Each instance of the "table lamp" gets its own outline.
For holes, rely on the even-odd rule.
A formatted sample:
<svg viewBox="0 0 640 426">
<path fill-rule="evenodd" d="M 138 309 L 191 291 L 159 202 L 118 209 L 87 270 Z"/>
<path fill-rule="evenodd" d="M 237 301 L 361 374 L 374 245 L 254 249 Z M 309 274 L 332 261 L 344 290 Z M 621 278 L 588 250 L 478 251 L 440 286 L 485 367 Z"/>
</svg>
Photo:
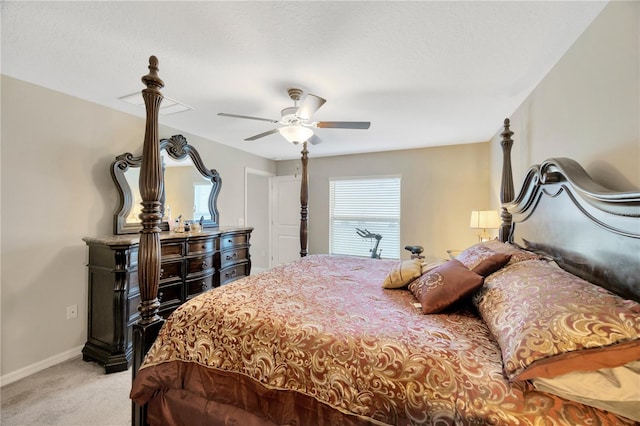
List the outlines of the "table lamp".
<svg viewBox="0 0 640 426">
<path fill-rule="evenodd" d="M 481 229 L 484 231 L 478 235 L 480 242 L 489 240 L 492 238 L 486 229 L 495 229 L 499 228 L 500 224 L 500 218 L 498 212 L 494 210 L 488 211 L 472 210 L 471 215 L 470 223 L 470 227 L 476 229 Z"/>
</svg>

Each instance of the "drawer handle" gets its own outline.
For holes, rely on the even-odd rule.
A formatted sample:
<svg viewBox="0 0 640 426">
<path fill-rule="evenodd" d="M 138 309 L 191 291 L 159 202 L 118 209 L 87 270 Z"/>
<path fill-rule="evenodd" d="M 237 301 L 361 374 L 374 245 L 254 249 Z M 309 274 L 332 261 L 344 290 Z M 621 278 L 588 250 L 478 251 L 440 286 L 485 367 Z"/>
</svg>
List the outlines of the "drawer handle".
<svg viewBox="0 0 640 426">
<path fill-rule="evenodd" d="M 201 287 L 202 291 L 205 291 L 207 288 L 206 281 L 204 281 L 201 283 Z"/>
<path fill-rule="evenodd" d="M 226 260 L 235 260 L 237 257 L 237 253 L 235 252 L 234 251 L 233 255 L 228 255 L 226 256 Z"/>
<path fill-rule="evenodd" d="M 208 248 L 207 247 L 206 244 L 203 244 L 201 248 L 204 249 Z"/>
<path fill-rule="evenodd" d="M 164 293 L 160 292 L 158 294 L 158 302 L 162 302 L 163 294 Z"/>
<path fill-rule="evenodd" d="M 227 242 L 230 243 L 233 241 L 232 239 L 228 239 Z"/>
<path fill-rule="evenodd" d="M 235 269 L 229 273 L 225 273 L 225 278 L 232 278 L 236 276 L 236 274 L 237 274 Z"/>
<path fill-rule="evenodd" d="M 164 273 L 164 269 L 162 268 L 160 269 L 159 278 L 162 278 Z"/>
<path fill-rule="evenodd" d="M 204 269 L 208 268 L 208 266 L 207 261 L 203 261 L 202 264 L 202 268 Z"/>
</svg>

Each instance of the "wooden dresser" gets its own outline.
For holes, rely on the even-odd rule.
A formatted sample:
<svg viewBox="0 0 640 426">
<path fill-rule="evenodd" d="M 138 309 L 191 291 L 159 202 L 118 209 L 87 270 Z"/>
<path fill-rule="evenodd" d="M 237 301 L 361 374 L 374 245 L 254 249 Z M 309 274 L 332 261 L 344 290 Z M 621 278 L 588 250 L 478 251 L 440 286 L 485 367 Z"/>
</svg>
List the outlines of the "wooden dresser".
<svg viewBox="0 0 640 426">
<path fill-rule="evenodd" d="M 138 235 L 117 235 L 99 238 L 87 237 L 83 239 L 89 247 L 88 278 L 88 322 L 87 341 L 82 351 L 84 361 L 96 361 L 104 366 L 107 373 L 127 370 L 132 359 L 132 325 L 138 318 L 139 291 L 137 270 L 138 262 Z M 185 233 L 163 232 L 161 236 L 161 272 L 159 285 L 160 315 L 165 318 L 181 304 L 206 290 L 220 286 L 250 274 L 251 265 L 249 243 L 252 228 L 219 228 L 196 233 Z"/>
</svg>

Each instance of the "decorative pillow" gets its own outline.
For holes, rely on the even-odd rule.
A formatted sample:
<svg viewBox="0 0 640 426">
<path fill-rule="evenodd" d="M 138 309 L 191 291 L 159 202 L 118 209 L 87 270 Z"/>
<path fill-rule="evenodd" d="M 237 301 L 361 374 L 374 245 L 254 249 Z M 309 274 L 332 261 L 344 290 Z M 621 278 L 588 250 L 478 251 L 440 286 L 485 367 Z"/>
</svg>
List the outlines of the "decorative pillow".
<svg viewBox="0 0 640 426">
<path fill-rule="evenodd" d="M 537 390 L 557 395 L 563 398 L 612 412 L 640 422 L 640 361 L 636 361 L 615 368 L 584 372 L 574 372 L 548 379 L 544 378 L 536 378 L 531 381 Z"/>
<path fill-rule="evenodd" d="M 502 242 L 496 239 L 478 243 L 464 250 L 456 256 L 456 259 L 461 261 L 466 267 L 472 270 L 484 260 L 498 253 L 509 255 L 508 265 L 526 260 L 540 259 L 539 255 L 522 249 L 512 244 Z M 503 265 L 496 269 L 496 270 L 503 266 Z"/>
<path fill-rule="evenodd" d="M 427 262 L 422 263 L 421 273 L 424 274 L 430 271 L 446 262 L 446 260 L 444 259 L 440 259 L 429 263 L 425 263 Z"/>
<path fill-rule="evenodd" d="M 497 271 L 507 264 L 511 258 L 512 255 L 503 253 L 496 253 L 482 260 L 479 264 L 475 266 L 472 270 L 478 274 L 485 277 Z"/>
<path fill-rule="evenodd" d="M 498 343 L 501 350 L 505 372 L 509 379 L 526 380 L 538 377 L 549 378 L 575 371 L 588 371 L 617 367 L 640 358 L 640 304 L 630 300 L 626 300 L 563 270 L 553 263 L 537 260 L 517 262 L 500 270 L 486 279 L 484 287 L 473 297 L 476 307 Z"/>
<path fill-rule="evenodd" d="M 409 284 L 409 289 L 419 301 L 422 307 L 422 314 L 438 313 L 451 305 L 469 295 L 483 285 L 483 277 L 468 269 L 458 260 L 453 259 L 448 261 L 426 273 Z"/>
<path fill-rule="evenodd" d="M 394 288 L 400 288 L 405 286 L 410 282 L 421 275 L 422 271 L 422 264 L 416 259 L 402 261 L 394 266 L 388 274 L 383 282 L 382 287 L 391 289 Z"/>
</svg>

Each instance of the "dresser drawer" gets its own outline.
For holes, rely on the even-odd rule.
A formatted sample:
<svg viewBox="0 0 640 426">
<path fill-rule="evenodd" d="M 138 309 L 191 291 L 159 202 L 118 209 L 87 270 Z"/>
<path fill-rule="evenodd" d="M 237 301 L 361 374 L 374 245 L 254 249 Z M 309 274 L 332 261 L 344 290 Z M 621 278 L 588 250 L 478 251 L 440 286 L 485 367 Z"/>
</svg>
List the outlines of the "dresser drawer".
<svg viewBox="0 0 640 426">
<path fill-rule="evenodd" d="M 223 250 L 236 246 L 239 246 L 248 244 L 249 234 L 245 233 L 237 233 L 239 234 L 224 235 L 221 239 L 220 247 L 222 251 Z"/>
<path fill-rule="evenodd" d="M 139 316 L 138 306 L 140 302 L 140 296 L 139 292 L 134 294 L 130 294 L 130 298 L 128 300 L 128 316 L 127 321 L 128 325 L 132 324 L 138 319 L 140 315 Z"/>
<path fill-rule="evenodd" d="M 169 257 L 182 257 L 184 254 L 184 244 L 181 242 L 162 242 L 161 245 L 161 259 L 165 259 Z"/>
<path fill-rule="evenodd" d="M 170 261 L 161 263 L 160 268 L 160 284 L 179 279 L 183 277 L 183 260 L 177 260 L 175 261 Z"/>
<path fill-rule="evenodd" d="M 123 249 L 113 249 L 104 246 L 92 245 L 89 252 L 89 264 L 96 267 L 102 267 L 117 270 L 124 270 L 137 267 L 138 259 L 138 247 Z"/>
<path fill-rule="evenodd" d="M 187 244 L 187 254 L 190 255 L 196 254 L 207 253 L 217 250 L 218 242 L 218 238 L 208 238 L 210 239 L 205 239 L 190 241 Z"/>
<path fill-rule="evenodd" d="M 129 255 L 128 264 L 131 267 L 136 267 L 138 263 L 138 248 L 134 248 L 129 251 Z"/>
<path fill-rule="evenodd" d="M 220 284 L 223 285 L 248 275 L 249 273 L 249 262 L 245 261 L 234 265 L 230 267 L 225 268 L 220 271 Z"/>
<path fill-rule="evenodd" d="M 182 282 L 178 282 L 166 285 L 162 285 L 159 287 L 158 296 L 160 303 L 160 311 L 170 309 L 174 309 L 182 303 Z"/>
<path fill-rule="evenodd" d="M 214 268 L 214 254 L 210 254 L 212 255 L 191 258 L 187 260 L 187 277 L 209 270 Z"/>
<path fill-rule="evenodd" d="M 185 289 L 186 291 L 185 300 L 188 300 L 197 295 L 207 290 L 211 289 L 214 285 L 214 274 L 212 274 L 199 278 L 186 281 Z"/>
<path fill-rule="evenodd" d="M 238 248 L 225 251 L 221 252 L 221 268 L 223 269 L 228 266 L 241 261 L 247 260 L 248 256 L 248 248 L 244 247 L 245 248 Z"/>
<path fill-rule="evenodd" d="M 128 273 L 128 280 L 129 294 L 135 293 L 139 293 L 139 285 L 138 274 L 137 270 L 130 270 Z"/>
</svg>

